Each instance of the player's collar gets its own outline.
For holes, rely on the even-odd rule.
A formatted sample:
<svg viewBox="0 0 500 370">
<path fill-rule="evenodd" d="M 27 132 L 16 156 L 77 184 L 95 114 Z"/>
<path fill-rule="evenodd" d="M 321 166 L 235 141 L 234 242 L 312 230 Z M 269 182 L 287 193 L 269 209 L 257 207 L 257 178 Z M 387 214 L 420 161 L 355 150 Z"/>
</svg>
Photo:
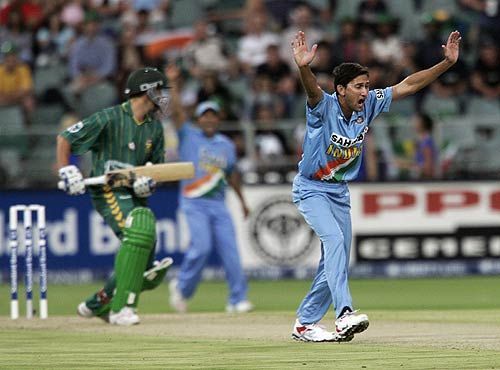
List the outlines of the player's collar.
<svg viewBox="0 0 500 370">
<path fill-rule="evenodd" d="M 130 101 L 127 101 L 123 103 L 122 102 L 121 106 L 125 113 L 129 115 L 134 122 L 135 123 L 140 126 L 146 123 L 148 123 L 152 121 L 151 115 L 149 114 L 147 114 L 142 122 L 137 122 L 133 114 L 131 106 Z"/>
</svg>

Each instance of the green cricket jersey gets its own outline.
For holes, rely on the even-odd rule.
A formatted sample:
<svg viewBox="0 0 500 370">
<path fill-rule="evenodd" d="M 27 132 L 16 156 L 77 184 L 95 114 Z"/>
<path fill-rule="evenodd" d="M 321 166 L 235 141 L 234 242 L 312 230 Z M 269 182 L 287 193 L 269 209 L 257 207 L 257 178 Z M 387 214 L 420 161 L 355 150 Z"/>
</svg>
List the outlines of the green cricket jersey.
<svg viewBox="0 0 500 370">
<path fill-rule="evenodd" d="M 107 171 L 126 167 L 143 165 L 147 162 L 157 163 L 164 163 L 164 134 L 161 122 L 148 115 L 143 123 L 135 123 L 129 101 L 118 105 L 104 109 L 75 124 L 64 131 L 61 135 L 70 142 L 72 153 L 78 155 L 91 151 L 92 155 L 92 167 L 91 176 L 98 176 Z"/>
<path fill-rule="evenodd" d="M 91 176 L 98 176 L 110 170 L 143 165 L 147 162 L 157 163 L 164 163 L 164 134 L 161 122 L 148 115 L 143 123 L 135 123 L 129 101 L 118 105 L 104 109 L 73 125 L 60 134 L 71 143 L 71 150 L 73 154 L 80 155 L 90 151 L 92 155 L 92 165 Z M 147 202 L 145 198 L 136 197 L 132 189 L 127 187 L 113 188 L 106 185 L 88 187 L 95 207 L 118 237 L 121 237 L 126 217 L 131 210 L 140 206 L 145 207 Z"/>
</svg>

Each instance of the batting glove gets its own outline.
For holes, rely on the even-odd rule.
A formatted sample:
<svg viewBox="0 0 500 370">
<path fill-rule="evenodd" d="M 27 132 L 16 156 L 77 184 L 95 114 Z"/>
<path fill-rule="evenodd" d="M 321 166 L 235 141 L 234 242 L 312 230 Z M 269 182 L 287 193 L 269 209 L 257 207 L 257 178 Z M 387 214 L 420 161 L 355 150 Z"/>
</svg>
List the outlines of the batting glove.
<svg viewBox="0 0 500 370">
<path fill-rule="evenodd" d="M 156 183 L 152 178 L 145 176 L 140 176 L 134 181 L 133 186 L 134 192 L 137 196 L 142 198 L 149 197 L 154 191 L 156 187 Z"/>
<path fill-rule="evenodd" d="M 59 169 L 59 177 L 61 181 L 59 183 L 59 188 L 64 191 L 70 195 L 79 195 L 85 193 L 85 186 L 83 181 L 83 177 L 79 169 L 74 165 L 69 165 Z"/>
</svg>

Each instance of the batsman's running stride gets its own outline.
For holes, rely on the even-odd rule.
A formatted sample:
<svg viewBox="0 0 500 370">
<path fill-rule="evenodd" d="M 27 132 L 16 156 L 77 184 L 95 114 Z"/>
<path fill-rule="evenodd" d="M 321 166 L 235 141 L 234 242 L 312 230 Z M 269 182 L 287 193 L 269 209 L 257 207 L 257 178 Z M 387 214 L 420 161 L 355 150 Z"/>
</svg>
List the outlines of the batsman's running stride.
<svg viewBox="0 0 500 370">
<path fill-rule="evenodd" d="M 167 79 L 163 73 L 154 68 L 143 68 L 135 71 L 128 78 L 125 92 L 128 98 L 126 102 L 100 111 L 66 129 L 57 137 L 57 157 L 60 179 L 64 185 L 63 189 L 70 195 L 84 194 L 85 188 L 81 171 L 74 165 L 69 165 L 70 154 L 80 155 L 90 151 L 92 154 L 92 169 L 91 176 L 99 176 L 110 170 L 127 167 L 164 162 L 164 134 L 161 122 L 155 117 L 155 113 L 166 112 L 168 105 L 168 92 Z M 112 324 L 130 326 L 140 322 L 136 309 L 141 291 L 155 288 L 162 282 L 168 268 L 173 263 L 169 257 L 153 263 L 156 238 L 155 216 L 146 204 L 146 199 L 155 191 L 155 183 L 150 177 L 138 176 L 130 187 L 90 186 L 89 190 L 94 206 L 121 241 L 121 246 L 115 258 L 114 276 L 109 279 L 103 288 L 78 306 L 77 313 L 84 317 L 99 317 Z"/>
<path fill-rule="evenodd" d="M 310 290 L 298 308 L 292 335 L 294 339 L 311 342 L 342 342 L 352 340 L 355 334 L 366 330 L 369 324 L 368 315 L 354 312 L 348 284 L 348 273 L 351 238 L 350 197 L 347 182 L 356 178 L 360 167 L 363 143 L 370 124 L 379 113 L 388 111 L 392 100 L 396 100 L 415 93 L 425 87 L 456 63 L 459 55 L 460 34 L 456 31 L 452 32 L 443 48 L 444 60 L 428 69 L 414 73 L 395 86 L 369 91 L 369 69 L 356 63 L 342 63 L 333 70 L 335 92 L 330 95 L 321 90 L 309 66 L 315 57 L 317 45 L 307 48 L 304 32 L 299 31 L 292 43 L 293 53 L 307 97 L 306 118 L 306 132 L 303 144 L 303 153 L 293 185 L 293 199 L 303 217 L 321 240 L 321 257 L 318 269 Z M 336 330 L 331 333 L 318 324 L 333 303 L 336 316 Z"/>
</svg>

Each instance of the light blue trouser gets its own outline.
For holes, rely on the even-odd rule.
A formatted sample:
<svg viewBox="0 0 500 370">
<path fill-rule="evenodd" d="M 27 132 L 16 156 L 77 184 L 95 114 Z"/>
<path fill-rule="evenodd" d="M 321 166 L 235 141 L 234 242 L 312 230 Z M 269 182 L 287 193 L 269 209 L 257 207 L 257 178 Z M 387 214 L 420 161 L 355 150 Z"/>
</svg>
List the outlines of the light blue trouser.
<svg viewBox="0 0 500 370">
<path fill-rule="evenodd" d="M 247 299 L 247 283 L 241 265 L 233 222 L 223 200 L 199 199 L 182 199 L 181 206 L 186 216 L 191 238 L 189 247 L 183 259 L 178 276 L 178 287 L 184 297 L 189 298 L 193 295 L 201 278 L 203 269 L 214 247 L 215 247 L 224 269 L 229 288 L 229 304 L 235 304 Z"/>
<path fill-rule="evenodd" d="M 336 313 L 336 317 L 340 316 L 342 309 L 347 306 L 352 309 L 352 300 L 348 284 L 348 273 L 350 250 L 352 234 L 350 212 L 350 194 L 346 183 L 327 183 L 311 180 L 297 174 L 293 186 L 293 199 L 303 217 L 321 240 L 321 257 L 318 269 L 309 292 L 303 300 L 297 311 L 297 317 L 302 324 L 310 324 L 319 322 L 327 312 L 332 302 Z"/>
</svg>

